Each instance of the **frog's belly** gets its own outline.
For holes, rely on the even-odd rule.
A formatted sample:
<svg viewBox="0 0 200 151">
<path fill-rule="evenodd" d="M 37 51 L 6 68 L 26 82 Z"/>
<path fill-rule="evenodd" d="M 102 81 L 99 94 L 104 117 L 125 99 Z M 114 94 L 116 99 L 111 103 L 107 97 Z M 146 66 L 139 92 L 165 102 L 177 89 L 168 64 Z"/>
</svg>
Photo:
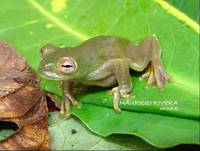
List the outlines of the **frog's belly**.
<svg viewBox="0 0 200 151">
<path fill-rule="evenodd" d="M 116 78 L 112 75 L 109 76 L 103 79 L 97 80 L 89 80 L 81 81 L 82 84 L 88 85 L 99 86 L 104 87 L 108 87 L 115 86 L 117 83 Z"/>
</svg>

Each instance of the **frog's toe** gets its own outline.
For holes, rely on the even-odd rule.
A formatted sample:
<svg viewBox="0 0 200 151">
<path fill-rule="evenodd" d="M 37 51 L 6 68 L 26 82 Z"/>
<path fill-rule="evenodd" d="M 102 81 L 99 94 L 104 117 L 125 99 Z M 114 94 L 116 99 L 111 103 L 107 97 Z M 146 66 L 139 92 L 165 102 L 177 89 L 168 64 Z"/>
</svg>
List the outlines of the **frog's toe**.
<svg viewBox="0 0 200 151">
<path fill-rule="evenodd" d="M 121 94 L 122 98 L 127 99 L 131 98 L 131 94 L 122 94 L 122 96 Z"/>
<path fill-rule="evenodd" d="M 162 90 L 164 89 L 164 85 L 168 82 L 172 82 L 173 80 L 174 79 L 161 68 L 157 68 L 159 69 L 155 69 L 155 74 L 156 84 L 159 89 Z"/>
<path fill-rule="evenodd" d="M 130 93 L 121 93 L 121 97 L 124 99 L 131 99 L 135 98 L 135 95 L 133 95 Z"/>
<path fill-rule="evenodd" d="M 81 108 L 81 103 L 77 101 L 73 104 L 73 105 L 77 107 L 77 108 Z"/>
<path fill-rule="evenodd" d="M 157 87 L 161 90 L 165 89 L 164 88 L 165 80 L 165 76 L 163 70 L 159 69 L 155 69 L 155 79 Z"/>
<path fill-rule="evenodd" d="M 150 68 L 149 70 L 140 77 L 140 79 L 143 79 L 141 80 L 146 79 L 147 81 L 147 82 L 145 86 L 145 88 L 147 88 L 155 84 L 156 80 L 155 79 L 154 71 Z"/>
<path fill-rule="evenodd" d="M 79 106 L 81 104 L 76 100 L 71 100 L 72 104 L 75 106 Z"/>
<path fill-rule="evenodd" d="M 60 109 L 60 113 L 63 115 L 68 116 L 70 115 L 70 108 L 71 104 L 69 100 L 67 99 L 66 99 L 62 101 Z"/>
<path fill-rule="evenodd" d="M 150 71 L 147 71 L 147 72 L 143 74 L 143 75 L 139 77 L 140 82 L 141 81 L 145 79 L 149 79 L 148 78 L 150 74 Z"/>
<path fill-rule="evenodd" d="M 155 84 L 155 78 L 153 73 L 152 71 L 149 75 L 147 82 L 146 87 L 153 86 L 151 85 Z"/>
<path fill-rule="evenodd" d="M 65 115 L 70 115 L 70 108 L 71 104 L 70 101 L 66 100 L 68 101 L 65 101 Z"/>
<path fill-rule="evenodd" d="M 65 112 L 65 110 L 63 100 L 60 107 L 60 112 L 63 116 Z"/>
<path fill-rule="evenodd" d="M 112 93 L 113 97 L 113 107 L 115 111 L 120 112 L 121 110 L 119 106 L 120 96 L 121 98 L 120 94 L 119 87 L 114 87 L 110 92 L 111 95 Z"/>
<path fill-rule="evenodd" d="M 114 110 L 117 112 L 121 112 L 121 109 L 119 107 L 115 107 L 114 105 Z"/>
<path fill-rule="evenodd" d="M 112 96 L 113 95 L 113 91 L 112 90 L 108 90 L 107 93 L 107 95 Z"/>
</svg>

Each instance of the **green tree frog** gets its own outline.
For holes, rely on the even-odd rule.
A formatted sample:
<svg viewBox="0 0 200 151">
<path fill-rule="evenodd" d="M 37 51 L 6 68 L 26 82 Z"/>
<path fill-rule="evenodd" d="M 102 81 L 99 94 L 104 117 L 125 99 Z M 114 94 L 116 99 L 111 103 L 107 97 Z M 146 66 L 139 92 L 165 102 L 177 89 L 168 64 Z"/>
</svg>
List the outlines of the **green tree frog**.
<svg viewBox="0 0 200 151">
<path fill-rule="evenodd" d="M 160 89 L 163 89 L 165 83 L 172 80 L 171 76 L 167 74 L 164 70 L 161 59 L 161 51 L 159 43 L 155 35 L 153 35 L 146 38 L 138 44 L 134 44 L 130 41 L 126 39 L 120 37 L 112 36 L 98 36 L 85 41 L 78 46 L 74 47 L 59 48 L 49 44 L 41 48 L 41 53 L 42 59 L 40 63 L 39 71 L 41 75 L 47 78 L 55 80 L 62 80 L 63 98 L 61 105 L 61 113 L 69 113 L 71 104 L 75 105 L 79 104 L 72 92 L 73 82 L 79 82 L 86 85 L 91 85 L 105 87 L 114 87 L 111 89 L 111 93 L 113 96 L 113 107 L 115 111 L 120 111 L 119 102 L 121 98 L 127 99 L 131 97 L 132 83 L 130 73 L 130 69 L 139 72 L 143 71 L 145 69 L 146 72 L 141 76 L 141 79 L 147 79 L 147 86 L 150 86 L 154 84 Z"/>
</svg>

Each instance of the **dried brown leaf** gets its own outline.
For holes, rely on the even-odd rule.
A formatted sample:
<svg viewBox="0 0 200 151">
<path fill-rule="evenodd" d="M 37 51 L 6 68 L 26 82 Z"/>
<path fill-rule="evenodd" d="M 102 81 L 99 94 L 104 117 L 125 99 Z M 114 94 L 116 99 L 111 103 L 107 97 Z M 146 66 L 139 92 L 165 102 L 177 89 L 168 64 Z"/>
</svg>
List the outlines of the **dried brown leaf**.
<svg viewBox="0 0 200 151">
<path fill-rule="evenodd" d="M 45 95 L 41 91 L 36 81 L 36 77 L 32 70 L 27 64 L 20 56 L 12 46 L 1 40 L 0 41 L 0 121 L 9 121 L 14 122 L 18 125 L 19 129 L 12 135 L 5 139 L 0 142 L 0 150 L 20 150 L 24 149 L 28 150 L 49 149 L 49 140 L 47 124 L 47 119 L 48 113 L 46 99 Z"/>
</svg>

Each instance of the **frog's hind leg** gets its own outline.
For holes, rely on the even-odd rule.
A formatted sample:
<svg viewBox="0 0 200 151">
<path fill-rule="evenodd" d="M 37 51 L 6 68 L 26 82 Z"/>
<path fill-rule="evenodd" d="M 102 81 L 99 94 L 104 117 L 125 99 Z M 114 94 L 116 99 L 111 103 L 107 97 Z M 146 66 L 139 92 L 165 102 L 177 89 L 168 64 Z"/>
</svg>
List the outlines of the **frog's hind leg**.
<svg viewBox="0 0 200 151">
<path fill-rule="evenodd" d="M 161 51 L 159 43 L 155 35 L 153 35 L 143 40 L 140 44 L 135 47 L 135 49 L 139 55 L 140 57 L 134 60 L 140 60 L 137 62 L 135 62 L 130 65 L 132 69 L 136 70 L 137 71 L 143 71 L 146 67 L 147 69 L 147 71 L 139 78 L 142 79 L 147 79 L 147 83 L 146 85 L 147 87 L 152 85 L 155 84 L 160 90 L 163 89 L 165 83 L 172 80 L 172 77 L 167 74 L 164 70 L 164 68 L 160 56 L 161 58 Z"/>
</svg>

